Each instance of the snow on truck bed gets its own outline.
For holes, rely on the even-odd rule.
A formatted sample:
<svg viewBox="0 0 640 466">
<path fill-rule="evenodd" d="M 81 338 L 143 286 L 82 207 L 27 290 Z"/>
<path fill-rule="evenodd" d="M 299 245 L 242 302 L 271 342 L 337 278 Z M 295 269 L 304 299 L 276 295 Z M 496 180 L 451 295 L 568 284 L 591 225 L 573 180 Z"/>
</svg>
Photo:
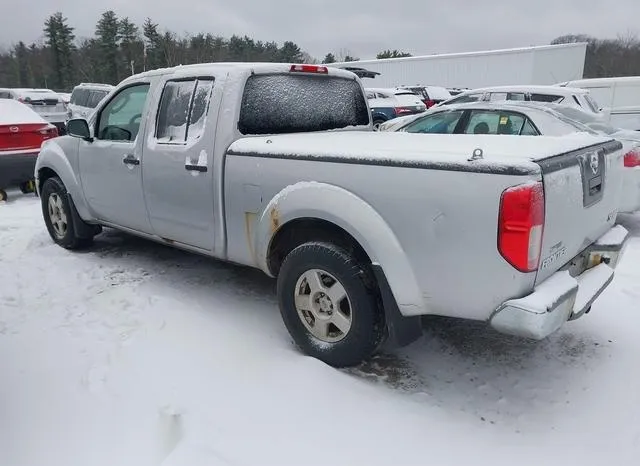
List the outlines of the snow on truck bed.
<svg viewBox="0 0 640 466">
<path fill-rule="evenodd" d="M 454 135 L 373 132 L 354 132 L 333 132 L 310 134 L 299 134 L 244 138 L 233 143 L 229 149 L 230 153 L 240 155 L 245 154 L 295 156 L 314 158 L 347 158 L 383 162 L 392 160 L 397 163 L 414 164 L 424 162 L 443 162 L 443 155 L 451 164 L 490 163 L 500 165 L 531 167 L 530 162 L 610 141 L 611 139 L 579 133 L 560 137 L 538 136 Z M 484 161 L 467 162 L 476 148 L 482 149 Z"/>
</svg>

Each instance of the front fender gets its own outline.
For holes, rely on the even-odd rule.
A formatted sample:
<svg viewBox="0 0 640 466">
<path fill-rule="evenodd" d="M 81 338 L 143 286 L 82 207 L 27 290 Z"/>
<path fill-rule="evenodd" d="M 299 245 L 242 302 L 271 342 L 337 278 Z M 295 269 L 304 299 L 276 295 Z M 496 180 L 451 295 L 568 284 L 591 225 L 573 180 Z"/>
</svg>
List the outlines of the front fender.
<svg viewBox="0 0 640 466">
<path fill-rule="evenodd" d="M 37 181 L 37 188 L 40 189 L 39 183 L 40 173 L 42 169 L 49 169 L 55 172 L 62 181 L 71 197 L 74 203 L 78 213 L 83 220 L 91 220 L 93 216 L 85 199 L 77 172 L 78 166 L 78 152 L 79 140 L 70 136 L 64 136 L 44 142 L 36 163 L 35 172 L 35 177 Z"/>
<path fill-rule="evenodd" d="M 383 218 L 374 208 L 359 197 L 342 188 L 324 183 L 314 182 L 300 182 L 284 189 L 270 201 L 261 216 L 255 232 L 254 243 L 259 267 L 266 273 L 271 275 L 268 265 L 269 246 L 277 231 L 290 221 L 301 218 L 319 219 L 333 223 L 347 232 L 357 241 L 369 256 L 373 264 L 382 267 L 401 313 L 406 316 L 426 314 L 424 303 L 415 275 L 406 254 L 396 236 Z"/>
</svg>

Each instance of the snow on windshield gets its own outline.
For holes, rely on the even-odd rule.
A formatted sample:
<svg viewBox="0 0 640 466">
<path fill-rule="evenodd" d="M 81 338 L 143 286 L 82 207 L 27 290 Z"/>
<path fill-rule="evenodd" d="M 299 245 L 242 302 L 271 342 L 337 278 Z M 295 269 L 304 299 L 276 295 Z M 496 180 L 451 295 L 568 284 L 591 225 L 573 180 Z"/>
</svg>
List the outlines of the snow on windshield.
<svg viewBox="0 0 640 466">
<path fill-rule="evenodd" d="M 284 74 L 272 74 L 270 75 L 253 75 L 247 80 L 240 113 L 239 129 L 242 134 L 270 134 L 321 131 L 369 124 L 369 114 L 363 93 L 357 81 L 343 78 L 324 76 Z"/>
</svg>

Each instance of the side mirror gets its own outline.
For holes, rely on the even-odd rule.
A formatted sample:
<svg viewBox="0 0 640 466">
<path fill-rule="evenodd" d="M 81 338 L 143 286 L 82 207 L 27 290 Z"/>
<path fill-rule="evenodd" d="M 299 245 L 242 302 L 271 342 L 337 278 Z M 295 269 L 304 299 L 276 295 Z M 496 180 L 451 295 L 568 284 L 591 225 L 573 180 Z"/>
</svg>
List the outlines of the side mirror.
<svg viewBox="0 0 640 466">
<path fill-rule="evenodd" d="M 84 119 L 79 118 L 75 119 L 72 119 L 67 122 L 67 133 L 71 136 L 83 139 L 90 142 L 94 139 L 91 136 L 89 127 L 87 121 Z"/>
</svg>

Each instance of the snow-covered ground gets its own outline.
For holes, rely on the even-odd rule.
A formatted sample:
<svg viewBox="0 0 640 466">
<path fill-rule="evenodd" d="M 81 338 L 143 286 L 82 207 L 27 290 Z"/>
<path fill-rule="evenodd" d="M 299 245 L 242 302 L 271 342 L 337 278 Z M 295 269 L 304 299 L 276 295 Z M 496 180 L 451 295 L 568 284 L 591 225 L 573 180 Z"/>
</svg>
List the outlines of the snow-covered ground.
<svg viewBox="0 0 640 466">
<path fill-rule="evenodd" d="M 634 465 L 640 457 L 640 216 L 622 219 L 635 237 L 617 271 L 616 278 L 588 315 L 540 344 L 501 336 L 479 324 L 436 319 L 427 322 L 425 336 L 410 347 L 381 357 L 357 370 L 339 371 L 300 354 L 292 345 L 278 313 L 273 283 L 258 272 L 216 262 L 111 231 L 104 232 L 89 251 L 71 253 L 54 245 L 45 231 L 37 198 L 10 192 L 10 202 L 0 205 L 0 464 L 8 466 L 287 465 L 551 465 Z"/>
</svg>

